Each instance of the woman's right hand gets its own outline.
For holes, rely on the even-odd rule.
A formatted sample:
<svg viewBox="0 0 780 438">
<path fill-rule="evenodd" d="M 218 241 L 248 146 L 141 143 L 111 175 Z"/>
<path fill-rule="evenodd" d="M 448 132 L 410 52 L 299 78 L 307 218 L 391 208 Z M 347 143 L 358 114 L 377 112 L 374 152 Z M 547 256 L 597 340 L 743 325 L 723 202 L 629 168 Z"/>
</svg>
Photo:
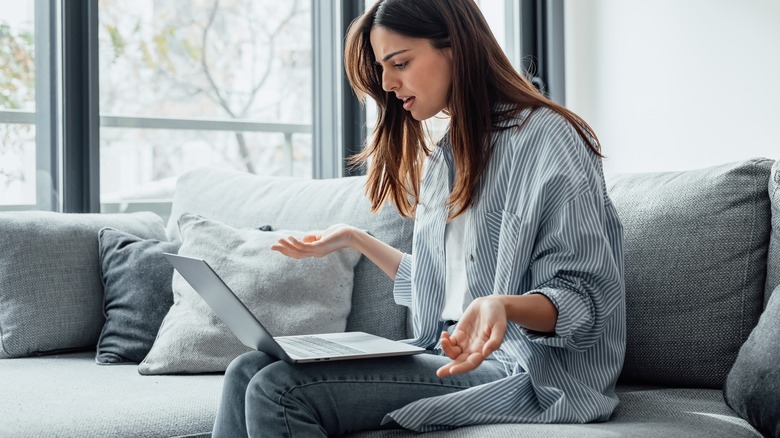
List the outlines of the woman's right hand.
<svg viewBox="0 0 780 438">
<path fill-rule="evenodd" d="M 355 227 L 343 224 L 336 224 L 323 231 L 317 231 L 311 232 L 305 235 L 299 240 L 292 236 L 279 239 L 277 243 L 271 246 L 272 250 L 278 251 L 286 256 L 298 259 L 310 257 L 315 257 L 319 258 L 327 255 L 337 250 L 344 248 L 351 247 L 354 236 Z"/>
</svg>

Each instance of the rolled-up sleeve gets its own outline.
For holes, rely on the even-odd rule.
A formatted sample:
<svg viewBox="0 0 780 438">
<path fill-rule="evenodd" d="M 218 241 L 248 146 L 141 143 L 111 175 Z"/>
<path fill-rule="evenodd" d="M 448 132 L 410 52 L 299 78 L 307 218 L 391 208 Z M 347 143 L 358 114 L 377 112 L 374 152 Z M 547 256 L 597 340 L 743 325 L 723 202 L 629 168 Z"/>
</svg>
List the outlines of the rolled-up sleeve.
<svg viewBox="0 0 780 438">
<path fill-rule="evenodd" d="M 412 273 L 412 263 L 413 259 L 411 254 L 404 253 L 395 276 L 393 293 L 395 302 L 400 305 L 408 307 L 412 307 L 412 283 L 411 279 Z"/>
<path fill-rule="evenodd" d="M 616 305 L 621 302 L 623 293 L 622 278 L 619 266 L 610 244 L 609 230 L 603 218 L 601 201 L 596 194 L 587 192 L 580 195 L 569 202 L 548 219 L 542 228 L 534 251 L 535 257 L 531 266 L 534 288 L 525 294 L 536 293 L 545 295 L 557 307 L 558 315 L 553 336 L 523 329 L 523 333 L 534 342 L 581 351 L 590 347 L 600 338 L 606 321 L 611 315 Z"/>
<path fill-rule="evenodd" d="M 567 347 L 577 350 L 587 348 L 591 343 L 584 344 L 576 342 L 578 333 L 586 333 L 592 328 L 594 320 L 594 313 L 589 299 L 582 294 L 569 290 L 546 287 L 539 290 L 529 292 L 526 294 L 543 294 L 554 304 L 558 312 L 554 335 L 538 333 L 523 328 L 522 332 L 532 341 L 543 344 L 562 348 Z"/>
</svg>

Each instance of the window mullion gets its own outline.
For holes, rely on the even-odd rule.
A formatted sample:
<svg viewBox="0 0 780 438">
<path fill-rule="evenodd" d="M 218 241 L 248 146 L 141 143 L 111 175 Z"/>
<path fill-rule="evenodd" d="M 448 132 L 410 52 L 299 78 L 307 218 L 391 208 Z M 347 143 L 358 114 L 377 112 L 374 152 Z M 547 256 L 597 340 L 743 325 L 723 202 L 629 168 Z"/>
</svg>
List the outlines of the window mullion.
<svg viewBox="0 0 780 438">
<path fill-rule="evenodd" d="M 549 97 L 554 101 L 565 106 L 565 62 L 563 0 L 546 0 L 545 17 L 546 22 L 545 31 L 546 56 L 547 70 L 547 81 L 549 88 Z"/>
<path fill-rule="evenodd" d="M 365 174 L 365 168 L 349 168 L 346 164 L 349 157 L 361 151 L 364 147 L 366 134 L 366 111 L 364 107 L 358 100 L 350 86 L 342 63 L 339 67 L 342 84 L 342 100 L 344 127 L 344 148 L 343 152 L 344 176 L 351 176 Z M 342 5 L 342 24 L 341 28 L 342 42 L 346 36 L 347 29 L 353 20 L 362 14 L 365 10 L 364 0 L 343 0 Z M 339 48 L 343 58 L 343 43 Z"/>
<path fill-rule="evenodd" d="M 36 209 L 48 211 L 61 211 L 60 198 L 58 131 L 59 127 L 58 114 L 57 57 L 57 13 L 55 0 L 35 0 L 35 52 L 36 74 L 35 89 L 36 109 L 35 113 L 36 163 Z"/>
<path fill-rule="evenodd" d="M 63 212 L 100 212 L 99 159 L 98 57 L 98 0 L 63 1 L 61 2 L 62 14 L 62 89 L 63 157 Z"/>
<path fill-rule="evenodd" d="M 313 106 L 313 178 L 334 178 L 343 176 L 343 149 L 344 141 L 343 130 L 344 124 L 341 98 L 343 86 L 339 72 L 342 66 L 341 35 L 341 15 L 338 11 L 340 0 L 312 0 L 313 32 Z"/>
<path fill-rule="evenodd" d="M 520 11 L 520 45 L 521 65 L 524 71 L 532 73 L 532 79 L 535 85 L 546 95 L 559 104 L 565 105 L 564 25 L 563 12 L 563 0 L 522 0 Z"/>
</svg>

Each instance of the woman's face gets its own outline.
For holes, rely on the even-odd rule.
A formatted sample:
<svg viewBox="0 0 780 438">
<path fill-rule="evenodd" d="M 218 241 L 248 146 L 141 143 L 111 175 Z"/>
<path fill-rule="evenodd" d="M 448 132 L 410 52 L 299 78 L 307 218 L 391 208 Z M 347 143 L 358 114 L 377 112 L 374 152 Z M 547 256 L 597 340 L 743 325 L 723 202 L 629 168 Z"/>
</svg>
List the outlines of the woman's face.
<svg viewBox="0 0 780 438">
<path fill-rule="evenodd" d="M 385 91 L 394 93 L 397 98 L 404 101 L 403 108 L 411 113 L 413 118 L 419 121 L 429 119 L 448 107 L 452 78 L 452 62 L 451 49 L 437 49 L 426 39 L 407 37 L 375 25 L 370 34 L 370 40 L 377 63 L 382 67 L 382 86 Z"/>
</svg>

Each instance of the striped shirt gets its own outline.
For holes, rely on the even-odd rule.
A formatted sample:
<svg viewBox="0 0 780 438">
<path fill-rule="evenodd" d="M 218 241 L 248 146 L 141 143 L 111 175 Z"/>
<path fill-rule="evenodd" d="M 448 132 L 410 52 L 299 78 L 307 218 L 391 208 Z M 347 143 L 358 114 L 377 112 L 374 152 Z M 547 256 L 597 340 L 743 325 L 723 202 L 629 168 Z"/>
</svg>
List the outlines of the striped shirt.
<svg viewBox="0 0 780 438">
<path fill-rule="evenodd" d="M 477 196 L 467 219 L 464 249 L 467 258 L 466 275 L 471 299 L 494 294 L 520 295 L 541 292 L 557 306 L 558 316 L 554 336 L 535 333 L 510 322 L 501 348 L 491 356 L 503 364 L 508 377 L 453 394 L 416 401 L 387 415 L 405 428 L 423 432 L 445 427 L 490 423 L 580 423 L 607 420 L 618 403 L 614 387 L 623 363 L 626 340 L 622 226 L 607 193 L 600 161 L 565 119 L 548 109 L 526 110 L 503 126 L 516 125 L 528 118 L 520 130 L 516 126 L 494 134 L 490 161 L 481 179 Z M 448 213 L 446 205 L 453 179 L 452 149 L 445 136 L 431 154 L 422 182 L 413 235 L 413 255 L 404 254 L 395 279 L 394 296 L 397 303 L 411 308 L 414 338 L 406 342 L 431 349 L 438 349 L 445 280 L 444 232 Z"/>
</svg>

